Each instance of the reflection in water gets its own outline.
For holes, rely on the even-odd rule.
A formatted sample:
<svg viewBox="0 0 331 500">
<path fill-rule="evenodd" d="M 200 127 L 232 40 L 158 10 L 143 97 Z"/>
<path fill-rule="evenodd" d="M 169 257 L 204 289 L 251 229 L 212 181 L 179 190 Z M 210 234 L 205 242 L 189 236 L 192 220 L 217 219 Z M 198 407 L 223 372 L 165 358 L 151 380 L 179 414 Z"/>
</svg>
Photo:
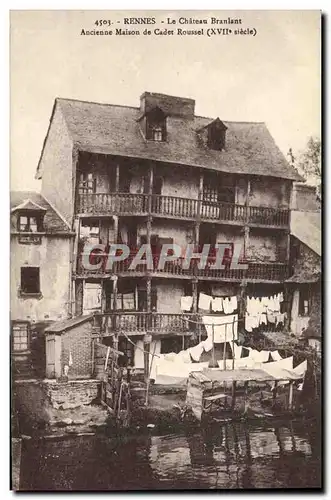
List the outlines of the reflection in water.
<svg viewBox="0 0 331 500">
<path fill-rule="evenodd" d="M 26 442 L 23 447 L 21 490 L 136 490 L 159 489 L 212 489 L 281 488 L 320 487 L 320 439 L 316 428 L 305 427 L 297 422 L 272 427 L 253 427 L 243 423 L 227 424 L 214 429 L 210 428 L 190 435 L 174 434 L 163 436 L 147 436 L 112 438 L 102 436 L 93 436 L 36 442 Z"/>
</svg>

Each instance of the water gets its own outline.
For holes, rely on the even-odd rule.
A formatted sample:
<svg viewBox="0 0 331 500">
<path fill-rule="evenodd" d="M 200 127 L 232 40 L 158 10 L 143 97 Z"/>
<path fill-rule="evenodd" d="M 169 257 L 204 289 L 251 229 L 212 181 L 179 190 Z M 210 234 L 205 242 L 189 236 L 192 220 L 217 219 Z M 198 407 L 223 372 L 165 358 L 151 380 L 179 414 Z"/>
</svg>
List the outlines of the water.
<svg viewBox="0 0 331 500">
<path fill-rule="evenodd" d="M 148 434 L 138 436 L 111 438 L 104 436 L 71 437 L 63 440 L 25 441 L 22 452 L 21 490 L 118 490 L 217 489 L 286 488 L 316 488 L 321 486 L 320 438 L 315 427 L 295 422 L 275 426 L 252 427 L 245 424 L 228 424 L 201 432 L 172 434 L 163 436 Z"/>
</svg>

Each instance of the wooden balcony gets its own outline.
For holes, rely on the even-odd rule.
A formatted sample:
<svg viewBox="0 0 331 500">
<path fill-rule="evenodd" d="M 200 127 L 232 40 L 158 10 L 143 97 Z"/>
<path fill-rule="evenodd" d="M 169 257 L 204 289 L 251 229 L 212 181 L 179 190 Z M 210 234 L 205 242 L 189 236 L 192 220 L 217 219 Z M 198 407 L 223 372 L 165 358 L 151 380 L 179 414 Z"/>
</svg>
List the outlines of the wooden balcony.
<svg viewBox="0 0 331 500">
<path fill-rule="evenodd" d="M 107 270 L 106 259 L 104 259 L 102 268 L 95 271 L 84 269 L 79 258 L 77 269 L 76 277 L 107 277 L 112 275 L 116 275 L 120 277 L 141 277 L 148 274 L 155 277 L 187 279 L 197 278 L 200 280 L 216 280 L 238 282 L 243 280 L 252 281 L 281 282 L 289 277 L 287 264 L 276 262 L 246 262 L 248 269 L 231 269 L 229 265 L 225 265 L 223 269 L 214 269 L 213 267 L 215 260 L 211 257 L 203 269 L 199 269 L 198 265 L 198 261 L 191 260 L 189 269 L 185 269 L 183 265 L 184 258 L 179 258 L 171 262 L 166 262 L 163 269 L 158 269 L 159 257 L 154 255 L 153 260 L 153 270 L 148 270 L 147 265 L 142 264 L 130 269 L 134 257 L 134 253 L 125 260 L 115 263 L 113 269 Z"/>
<path fill-rule="evenodd" d="M 257 207 L 241 205 L 232 203 L 213 203 L 203 200 L 183 198 L 171 196 L 123 193 L 94 193 L 92 194 L 79 194 L 77 200 L 76 212 L 81 215 L 100 216 L 108 215 L 129 216 L 138 216 L 150 214 L 155 217 L 172 218 L 187 220 L 194 220 L 199 219 L 205 222 L 222 223 L 228 223 L 240 225 L 247 223 L 258 226 L 288 227 L 289 221 L 289 210 L 264 207 Z"/>
<path fill-rule="evenodd" d="M 147 332 L 163 335 L 175 334 L 188 334 L 196 331 L 195 324 L 191 320 L 195 319 L 195 315 L 191 313 L 180 314 L 160 313 L 155 312 L 151 313 L 134 311 L 132 312 L 118 312 L 101 313 L 95 313 L 96 326 L 100 328 L 101 332 L 105 334 L 115 331 L 120 332 L 124 332 L 129 335 L 143 335 Z"/>
</svg>

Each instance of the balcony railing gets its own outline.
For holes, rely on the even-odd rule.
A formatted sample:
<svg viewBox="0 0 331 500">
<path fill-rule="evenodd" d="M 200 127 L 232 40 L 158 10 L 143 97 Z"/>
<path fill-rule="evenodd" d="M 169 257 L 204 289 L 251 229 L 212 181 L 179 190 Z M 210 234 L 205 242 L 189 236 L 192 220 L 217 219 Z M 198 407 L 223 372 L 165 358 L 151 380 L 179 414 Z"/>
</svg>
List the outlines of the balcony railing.
<svg viewBox="0 0 331 500">
<path fill-rule="evenodd" d="M 148 271 L 152 276 L 182 278 L 188 278 L 211 279 L 233 281 L 249 280 L 272 281 L 283 281 L 289 277 L 287 264 L 276 262 L 246 262 L 248 267 L 245 269 L 231 269 L 230 265 L 225 265 L 223 269 L 214 268 L 215 259 L 210 258 L 202 269 L 200 269 L 197 260 L 192 259 L 187 270 L 184 265 L 184 258 L 178 258 L 171 262 L 167 262 L 159 270 L 159 256 L 153 256 L 153 268 L 149 270 L 146 264 L 134 265 L 133 260 L 136 254 L 132 254 L 125 260 L 114 263 L 112 269 L 107 269 L 107 257 L 99 256 L 96 259 L 102 259 L 102 265 L 100 269 L 94 270 L 85 269 L 82 263 L 81 256 L 78 260 L 77 270 L 76 274 L 83 277 L 88 277 L 108 275 L 131 276 L 138 276 L 145 275 Z M 96 264 L 97 260 L 92 263 Z"/>
<path fill-rule="evenodd" d="M 183 334 L 194 331 L 194 322 L 190 320 L 195 318 L 195 314 L 180 314 L 135 312 L 121 312 L 99 313 L 95 313 L 95 319 L 102 332 L 122 331 L 129 334 L 143 334 L 148 331 L 160 334 L 174 334 L 178 333 Z"/>
<path fill-rule="evenodd" d="M 289 210 L 283 209 L 277 209 L 266 207 L 255 207 L 223 202 L 219 203 L 214 203 L 203 200 L 200 202 L 196 199 L 183 198 L 172 196 L 124 193 L 91 193 L 87 194 L 79 194 L 77 200 L 77 212 L 82 214 L 97 215 L 145 215 L 150 212 L 153 216 L 182 218 L 183 219 L 195 219 L 199 217 L 202 221 L 225 222 L 233 222 L 239 224 L 245 223 L 269 226 L 284 227 L 288 226 L 289 222 Z"/>
</svg>

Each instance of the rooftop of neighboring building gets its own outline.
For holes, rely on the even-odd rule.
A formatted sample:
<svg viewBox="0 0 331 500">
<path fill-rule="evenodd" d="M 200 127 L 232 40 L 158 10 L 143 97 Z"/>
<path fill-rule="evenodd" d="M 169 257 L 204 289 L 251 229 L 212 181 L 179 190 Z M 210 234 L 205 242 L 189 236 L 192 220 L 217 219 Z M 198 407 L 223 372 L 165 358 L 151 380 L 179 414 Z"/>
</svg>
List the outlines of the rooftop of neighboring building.
<svg viewBox="0 0 331 500">
<path fill-rule="evenodd" d="M 68 224 L 61 215 L 40 193 L 33 191 L 11 191 L 10 196 L 10 204 L 11 214 L 15 214 L 16 211 L 23 211 L 26 215 L 29 211 L 34 212 L 40 212 L 43 216 L 43 231 L 47 234 L 71 234 L 72 232 Z M 13 217 L 11 217 L 11 232 L 17 232 L 17 225 Z"/>
<path fill-rule="evenodd" d="M 322 252 L 321 243 L 321 211 L 301 211 L 293 210 L 291 213 L 291 234 L 294 236 L 319 256 L 321 256 L 321 250 Z"/>
</svg>

